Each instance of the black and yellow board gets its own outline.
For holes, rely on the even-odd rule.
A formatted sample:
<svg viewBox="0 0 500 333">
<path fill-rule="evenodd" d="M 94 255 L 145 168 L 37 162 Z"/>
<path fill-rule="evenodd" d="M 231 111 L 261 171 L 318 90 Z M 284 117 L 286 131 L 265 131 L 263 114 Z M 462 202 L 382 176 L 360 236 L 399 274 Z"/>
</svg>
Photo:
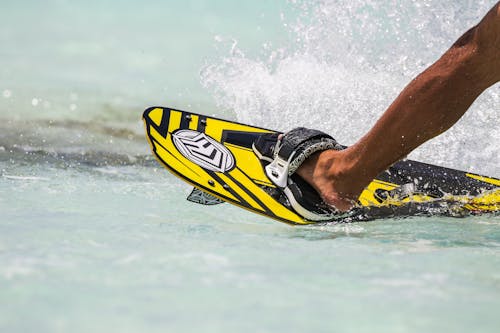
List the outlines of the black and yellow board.
<svg viewBox="0 0 500 333">
<path fill-rule="evenodd" d="M 294 212 L 268 179 L 252 149 L 252 143 L 260 134 L 274 131 L 170 108 L 153 107 L 147 109 L 143 115 L 147 136 L 156 157 L 167 169 L 196 188 L 191 197 L 198 202 L 208 204 L 227 202 L 274 219 L 291 224 L 309 224 L 314 222 L 306 220 Z M 339 222 L 359 221 L 396 216 L 427 214 L 439 214 L 457 216 L 487 212 L 492 213 L 500 213 L 500 179 L 492 178 L 409 160 L 405 160 L 397 163 L 380 175 L 365 189 L 359 199 L 359 206 L 347 217 L 338 218 Z"/>
</svg>

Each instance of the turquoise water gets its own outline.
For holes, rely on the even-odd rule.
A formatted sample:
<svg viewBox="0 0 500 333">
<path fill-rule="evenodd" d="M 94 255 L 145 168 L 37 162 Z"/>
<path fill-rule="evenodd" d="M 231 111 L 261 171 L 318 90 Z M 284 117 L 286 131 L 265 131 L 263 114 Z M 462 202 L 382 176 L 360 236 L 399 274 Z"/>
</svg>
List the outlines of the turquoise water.
<svg viewBox="0 0 500 333">
<path fill-rule="evenodd" d="M 290 227 L 227 205 L 200 207 L 184 200 L 191 189 L 157 165 L 146 142 L 140 118 L 143 109 L 151 105 L 171 106 L 285 130 L 300 124 L 327 130 L 343 143 L 353 143 L 371 124 L 410 79 L 439 56 L 460 35 L 494 4 L 490 1 L 228 1 L 136 1 L 3 1 L 0 13 L 0 205 L 0 332 L 259 332 L 437 332 L 496 332 L 500 324 L 500 217 L 418 218 L 310 227 Z M 499 177 L 500 135 L 499 118 L 500 88 L 497 84 L 479 98 L 468 113 L 451 131 L 418 149 L 411 158 Z"/>
</svg>

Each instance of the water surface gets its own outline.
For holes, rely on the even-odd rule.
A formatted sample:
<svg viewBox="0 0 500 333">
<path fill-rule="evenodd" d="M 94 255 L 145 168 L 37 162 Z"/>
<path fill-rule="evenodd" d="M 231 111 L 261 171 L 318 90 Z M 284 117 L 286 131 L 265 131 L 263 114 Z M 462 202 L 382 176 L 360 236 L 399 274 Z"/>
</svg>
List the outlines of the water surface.
<svg viewBox="0 0 500 333">
<path fill-rule="evenodd" d="M 7 1 L 0 12 L 0 179 L 0 331 L 5 332 L 265 332 L 420 332 L 425 331 L 496 332 L 500 324 L 500 217 L 486 215 L 466 218 L 420 217 L 338 225 L 291 227 L 228 205 L 201 207 L 183 200 L 191 189 L 158 165 L 150 153 L 140 118 L 143 109 L 152 105 L 164 105 L 285 130 L 301 124 L 331 132 L 341 143 L 350 144 L 365 132 L 410 79 L 433 61 L 494 4 L 490 1 L 258 1 L 85 1 L 81 0 Z M 410 158 L 500 177 L 499 85 L 482 95 L 453 130 L 418 149 Z"/>
</svg>

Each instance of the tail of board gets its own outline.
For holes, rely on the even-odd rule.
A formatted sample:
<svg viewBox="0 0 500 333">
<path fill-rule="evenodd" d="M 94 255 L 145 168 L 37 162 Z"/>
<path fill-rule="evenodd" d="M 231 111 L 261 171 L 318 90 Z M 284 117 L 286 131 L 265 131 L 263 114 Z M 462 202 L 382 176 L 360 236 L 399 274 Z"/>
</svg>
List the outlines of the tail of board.
<svg viewBox="0 0 500 333">
<path fill-rule="evenodd" d="M 223 202 L 228 202 L 260 214 L 291 224 L 307 224 L 311 223 L 294 212 L 287 201 L 276 189 L 264 173 L 258 159 L 251 150 L 251 145 L 259 135 L 275 131 L 189 112 L 161 107 L 153 107 L 146 110 L 143 115 L 148 139 L 156 158 L 172 173 L 194 186 L 199 191 L 194 191 L 188 199 L 194 202 L 211 205 Z M 409 160 L 404 160 L 397 163 L 381 174 L 364 190 L 359 199 L 359 208 L 355 209 L 348 219 L 358 221 L 392 216 L 411 215 L 441 210 L 442 214 L 455 216 L 468 213 L 487 212 L 500 212 L 500 180 L 456 170 Z"/>
</svg>

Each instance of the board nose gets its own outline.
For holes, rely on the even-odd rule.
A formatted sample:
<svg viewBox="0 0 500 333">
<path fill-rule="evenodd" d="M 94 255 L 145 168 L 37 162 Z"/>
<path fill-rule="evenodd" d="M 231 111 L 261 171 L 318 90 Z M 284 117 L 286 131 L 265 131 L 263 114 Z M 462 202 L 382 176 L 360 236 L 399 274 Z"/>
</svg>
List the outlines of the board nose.
<svg viewBox="0 0 500 333">
<path fill-rule="evenodd" d="M 145 110 L 143 114 L 143 119 L 148 122 L 149 121 L 153 123 L 157 126 L 160 126 L 162 118 L 164 113 L 163 108 L 157 107 L 153 107 Z"/>
</svg>

